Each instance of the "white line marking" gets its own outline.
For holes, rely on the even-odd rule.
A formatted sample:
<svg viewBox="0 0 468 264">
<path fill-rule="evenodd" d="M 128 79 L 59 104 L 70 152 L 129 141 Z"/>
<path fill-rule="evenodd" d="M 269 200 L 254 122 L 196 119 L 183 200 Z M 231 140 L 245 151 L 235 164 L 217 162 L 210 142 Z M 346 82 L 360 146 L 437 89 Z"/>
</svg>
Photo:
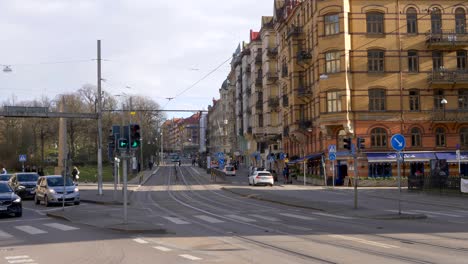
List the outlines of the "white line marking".
<svg viewBox="0 0 468 264">
<path fill-rule="evenodd" d="M 48 233 L 48 232 L 34 227 L 25 225 L 26 226 L 15 226 L 15 228 L 19 230 L 27 233 L 32 235 Z"/>
<path fill-rule="evenodd" d="M 296 230 L 305 231 L 311 231 L 314 229 L 300 227 L 298 226 L 294 226 L 290 225 L 292 226 L 288 226 L 288 228 Z"/>
<path fill-rule="evenodd" d="M 305 220 L 316 220 L 316 218 L 315 218 L 299 215 L 287 213 L 280 213 L 280 215 L 281 215 L 294 218 Z"/>
<path fill-rule="evenodd" d="M 178 256 L 191 260 L 200 260 L 202 259 L 191 255 L 185 254 L 183 254 Z"/>
<path fill-rule="evenodd" d="M 46 226 L 58 229 L 62 231 L 65 231 L 78 230 L 79 228 L 74 227 L 58 223 L 49 223 L 47 224 L 43 224 Z"/>
<path fill-rule="evenodd" d="M 210 223 L 223 223 L 224 221 L 208 216 L 204 215 L 195 215 L 195 217 Z"/>
<path fill-rule="evenodd" d="M 446 216 L 452 217 L 456 217 L 458 218 L 463 216 L 453 214 L 449 214 L 445 213 L 436 212 L 421 210 L 411 210 L 413 211 L 425 213 L 430 214 L 432 214 Z"/>
<path fill-rule="evenodd" d="M 35 261 L 32 259 L 19 259 L 17 260 L 10 260 L 7 262 L 13 264 L 18 263 L 30 263 Z"/>
<path fill-rule="evenodd" d="M 179 224 L 190 224 L 189 222 L 182 220 L 176 217 L 162 217 L 164 218 L 172 222 L 172 223 Z"/>
<path fill-rule="evenodd" d="M 376 242 L 367 240 L 353 237 L 340 235 L 328 235 L 331 237 L 346 240 L 358 242 L 364 244 L 381 247 L 384 248 L 388 249 L 393 248 L 400 248 L 397 246 L 392 245 Z"/>
<path fill-rule="evenodd" d="M 148 244 L 148 242 L 142 239 L 138 238 L 132 240 L 140 244 Z"/>
<path fill-rule="evenodd" d="M 0 230 L 0 238 L 11 238 L 14 237 L 10 234 Z"/>
<path fill-rule="evenodd" d="M 23 219 L 13 220 L 1 221 L 1 223 L 5 223 L 18 222 L 35 221 L 46 220 L 50 220 L 50 218 L 33 218 L 31 219 Z"/>
<path fill-rule="evenodd" d="M 334 218 L 343 219 L 355 219 L 352 217 L 350 217 L 337 215 L 325 213 L 311 213 L 317 215 L 330 217 Z"/>
<path fill-rule="evenodd" d="M 265 216 L 254 214 L 250 214 L 250 216 L 265 220 L 269 221 L 278 222 L 276 221 L 281 221 L 280 219 L 272 217 Z"/>
<path fill-rule="evenodd" d="M 256 220 L 254 219 L 252 219 L 236 215 L 230 214 L 232 215 L 224 215 L 227 217 L 231 218 L 245 222 L 256 222 Z"/>
<path fill-rule="evenodd" d="M 25 255 L 21 256 L 13 256 L 5 257 L 6 260 L 11 260 L 18 259 L 29 258 L 29 256 Z"/>
<path fill-rule="evenodd" d="M 154 248 L 164 252 L 168 252 L 173 250 L 170 249 L 165 247 L 159 246 L 154 246 L 156 247 L 152 247 Z"/>
</svg>

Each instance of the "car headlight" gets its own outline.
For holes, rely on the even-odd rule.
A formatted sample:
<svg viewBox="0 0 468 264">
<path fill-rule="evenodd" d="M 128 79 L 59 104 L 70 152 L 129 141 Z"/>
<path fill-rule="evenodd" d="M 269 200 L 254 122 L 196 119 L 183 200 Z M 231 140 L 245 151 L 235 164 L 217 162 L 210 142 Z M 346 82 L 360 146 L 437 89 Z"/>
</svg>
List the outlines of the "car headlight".
<svg viewBox="0 0 468 264">
<path fill-rule="evenodd" d="M 79 190 L 80 189 L 76 188 L 75 187 L 74 192 L 79 192 Z"/>
<path fill-rule="evenodd" d="M 16 203 L 20 203 L 21 202 L 21 198 L 19 197 L 12 202 Z"/>
<path fill-rule="evenodd" d="M 49 189 L 49 192 L 53 194 L 56 193 L 54 189 Z"/>
</svg>

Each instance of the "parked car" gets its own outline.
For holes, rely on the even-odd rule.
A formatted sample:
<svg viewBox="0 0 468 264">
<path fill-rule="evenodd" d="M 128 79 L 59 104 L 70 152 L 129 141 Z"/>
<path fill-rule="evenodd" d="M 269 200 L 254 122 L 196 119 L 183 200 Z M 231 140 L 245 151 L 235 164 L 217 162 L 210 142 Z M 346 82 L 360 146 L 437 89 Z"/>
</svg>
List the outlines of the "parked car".
<svg viewBox="0 0 468 264">
<path fill-rule="evenodd" d="M 274 185 L 274 181 L 273 176 L 269 171 L 256 171 L 250 176 L 249 177 L 249 185 L 254 185 L 252 186 L 259 185 L 267 185 L 272 186 Z"/>
<path fill-rule="evenodd" d="M 19 172 L 13 174 L 9 181 L 10 186 L 16 194 L 17 194 L 23 199 L 28 198 L 32 198 L 35 196 L 36 186 L 37 181 L 39 177 L 40 176 L 36 173 L 32 172 L 31 173 L 27 172 Z"/>
<path fill-rule="evenodd" d="M 49 206 L 55 203 L 61 203 L 64 201 L 61 199 L 65 199 L 65 203 L 73 203 L 76 205 L 80 205 L 80 195 L 79 190 L 70 178 L 66 178 L 65 185 L 65 194 L 63 194 L 64 188 L 64 183 L 62 175 L 50 175 L 46 176 L 42 176 L 38 179 L 36 189 L 36 194 L 34 199 L 36 204 L 40 204 L 42 200 L 45 206 Z"/>
<path fill-rule="evenodd" d="M 0 174 L 0 181 L 4 181 L 8 182 L 12 176 L 12 174 Z"/>
<path fill-rule="evenodd" d="M 236 176 L 236 171 L 234 167 L 235 166 L 227 165 L 229 166 L 225 166 L 224 171 L 225 175 L 228 176 Z"/>
<path fill-rule="evenodd" d="M 20 197 L 16 194 L 15 193 L 8 183 L 8 182 L 3 181 L 1 182 L 0 183 L 0 214 L 2 214 L 13 215 L 17 217 L 21 217 L 22 215 L 22 202 L 21 197 Z"/>
</svg>

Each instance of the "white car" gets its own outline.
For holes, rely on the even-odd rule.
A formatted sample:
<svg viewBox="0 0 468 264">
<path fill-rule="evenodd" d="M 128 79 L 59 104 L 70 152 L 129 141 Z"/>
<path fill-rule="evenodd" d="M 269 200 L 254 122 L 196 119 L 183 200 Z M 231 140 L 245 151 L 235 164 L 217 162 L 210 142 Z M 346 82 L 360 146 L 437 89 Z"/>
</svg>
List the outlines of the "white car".
<svg viewBox="0 0 468 264">
<path fill-rule="evenodd" d="M 274 179 L 272 174 L 268 171 L 256 171 L 251 175 L 249 177 L 249 185 L 261 185 L 259 184 L 273 186 L 274 184 Z"/>
<path fill-rule="evenodd" d="M 228 176 L 236 176 L 236 171 L 234 167 L 235 166 L 225 166 L 224 171 L 225 175 Z"/>
</svg>

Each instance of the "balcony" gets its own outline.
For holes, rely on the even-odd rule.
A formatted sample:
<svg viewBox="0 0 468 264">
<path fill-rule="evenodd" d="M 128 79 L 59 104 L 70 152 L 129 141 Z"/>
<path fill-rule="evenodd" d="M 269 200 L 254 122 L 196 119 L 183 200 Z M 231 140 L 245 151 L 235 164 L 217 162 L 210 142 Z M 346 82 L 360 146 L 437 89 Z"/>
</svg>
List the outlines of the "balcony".
<svg viewBox="0 0 468 264">
<path fill-rule="evenodd" d="M 297 123 L 299 124 L 299 128 L 303 130 L 307 130 L 311 128 L 312 126 L 312 121 L 305 119 L 303 120 L 301 120 Z"/>
<path fill-rule="evenodd" d="M 297 95 L 300 96 L 305 96 L 312 95 L 311 87 L 309 86 L 303 85 L 299 85 L 298 89 L 297 90 Z"/>
<path fill-rule="evenodd" d="M 468 46 L 468 33 L 458 33 L 454 30 L 442 30 L 439 32 L 433 32 L 429 31 L 426 35 L 426 44 L 428 48 L 462 48 Z"/>
<path fill-rule="evenodd" d="M 428 82 L 434 84 L 456 84 L 454 83 L 468 84 L 468 70 L 436 70 L 431 73 L 429 73 L 428 78 Z"/>
<path fill-rule="evenodd" d="M 277 56 L 278 54 L 278 48 L 276 47 L 274 48 L 268 48 L 267 51 L 267 56 L 271 58 L 273 58 Z"/>
<path fill-rule="evenodd" d="M 261 76 L 257 76 L 257 78 L 255 80 L 255 85 L 258 86 L 262 86 L 263 84 L 263 78 Z"/>
<path fill-rule="evenodd" d="M 280 104 L 279 102 L 279 98 L 277 97 L 270 97 L 268 100 L 268 106 L 273 109 L 277 109 L 278 108 Z"/>
<path fill-rule="evenodd" d="M 282 106 L 284 107 L 288 107 L 289 105 L 289 97 L 287 95 L 283 95 L 282 98 Z"/>
<path fill-rule="evenodd" d="M 285 65 L 283 65 L 281 71 L 281 77 L 282 77 L 284 78 L 288 76 L 288 67 Z"/>
<path fill-rule="evenodd" d="M 432 117 L 432 121 L 441 122 L 467 122 L 468 120 L 468 111 L 466 110 L 457 110 L 449 109 L 451 110 L 435 109 L 431 112 Z"/>
<path fill-rule="evenodd" d="M 301 50 L 297 52 L 297 62 L 300 63 L 306 62 L 312 59 L 312 55 L 310 51 L 305 50 Z"/>
<path fill-rule="evenodd" d="M 263 101 L 261 100 L 262 101 L 257 101 L 255 105 L 256 109 L 259 110 L 263 110 Z"/>
<path fill-rule="evenodd" d="M 278 74 L 277 72 L 269 71 L 271 72 L 267 72 L 267 79 L 271 81 L 274 81 L 278 79 Z"/>
<path fill-rule="evenodd" d="M 255 63 L 257 64 L 261 64 L 262 62 L 262 55 L 263 54 L 259 53 L 255 56 Z"/>
<path fill-rule="evenodd" d="M 292 26 L 288 29 L 287 34 L 287 38 L 294 37 L 295 37 L 299 36 L 302 32 L 302 28 L 298 26 Z"/>
<path fill-rule="evenodd" d="M 285 126 L 284 128 L 283 126 L 283 136 L 289 136 L 289 126 Z"/>
</svg>

